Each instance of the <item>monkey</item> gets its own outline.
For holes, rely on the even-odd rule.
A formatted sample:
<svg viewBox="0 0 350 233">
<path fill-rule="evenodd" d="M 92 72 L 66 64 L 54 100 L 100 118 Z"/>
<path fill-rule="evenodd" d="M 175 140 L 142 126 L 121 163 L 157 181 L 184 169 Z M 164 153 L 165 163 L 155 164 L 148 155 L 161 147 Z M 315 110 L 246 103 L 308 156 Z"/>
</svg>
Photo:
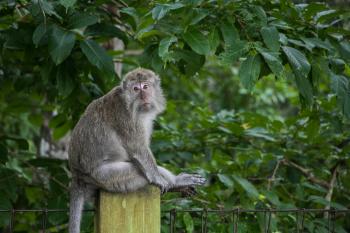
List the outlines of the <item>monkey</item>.
<svg viewBox="0 0 350 233">
<path fill-rule="evenodd" d="M 69 156 L 69 166 L 72 174 L 70 192 L 70 202 L 69 233 L 79 233 L 83 206 L 86 199 L 94 195 L 98 189 L 119 193 L 127 193 L 136 191 L 150 184 L 159 187 L 162 193 L 172 190 L 181 190 L 181 188 L 191 188 L 205 184 L 205 178 L 197 174 L 182 173 L 175 175 L 164 167 L 158 166 L 150 148 L 151 137 L 153 128 L 153 122 L 157 116 L 165 110 L 166 100 L 161 89 L 159 76 L 149 69 L 138 68 L 126 74 L 119 85 L 115 87 L 105 95 L 91 102 L 72 131 L 68 152 Z"/>
</svg>

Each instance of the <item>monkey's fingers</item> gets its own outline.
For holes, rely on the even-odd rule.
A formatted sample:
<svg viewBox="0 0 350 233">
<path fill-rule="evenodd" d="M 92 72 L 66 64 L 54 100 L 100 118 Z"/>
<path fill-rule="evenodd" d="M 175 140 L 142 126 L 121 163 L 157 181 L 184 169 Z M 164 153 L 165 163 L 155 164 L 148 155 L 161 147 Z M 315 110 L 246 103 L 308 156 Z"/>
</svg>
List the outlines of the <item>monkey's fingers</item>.
<svg viewBox="0 0 350 233">
<path fill-rule="evenodd" d="M 176 177 L 177 181 L 177 184 L 181 186 L 190 186 L 203 185 L 206 183 L 206 179 L 200 175 L 196 174 L 192 174 L 182 173 Z"/>
</svg>

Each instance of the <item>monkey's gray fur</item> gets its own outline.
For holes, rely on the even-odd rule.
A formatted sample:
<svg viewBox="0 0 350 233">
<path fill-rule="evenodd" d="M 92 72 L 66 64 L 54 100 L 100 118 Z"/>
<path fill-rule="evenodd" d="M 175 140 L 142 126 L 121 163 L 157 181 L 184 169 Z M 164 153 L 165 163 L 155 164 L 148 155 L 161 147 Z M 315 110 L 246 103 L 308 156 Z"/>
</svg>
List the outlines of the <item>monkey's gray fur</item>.
<svg viewBox="0 0 350 233">
<path fill-rule="evenodd" d="M 79 233 L 83 206 L 86 198 L 94 194 L 96 190 L 103 189 L 112 192 L 126 193 L 135 191 L 144 187 L 149 184 L 153 184 L 157 186 L 164 192 L 170 189 L 178 189 L 205 184 L 205 179 L 199 175 L 182 173 L 176 176 L 166 169 L 157 165 L 149 146 L 155 117 L 165 109 L 165 99 L 161 90 L 159 77 L 150 70 L 139 68 L 128 73 L 122 81 L 121 85 L 114 88 L 108 93 L 90 104 L 73 130 L 69 150 L 69 163 L 72 174 L 70 201 L 69 233 Z"/>
</svg>

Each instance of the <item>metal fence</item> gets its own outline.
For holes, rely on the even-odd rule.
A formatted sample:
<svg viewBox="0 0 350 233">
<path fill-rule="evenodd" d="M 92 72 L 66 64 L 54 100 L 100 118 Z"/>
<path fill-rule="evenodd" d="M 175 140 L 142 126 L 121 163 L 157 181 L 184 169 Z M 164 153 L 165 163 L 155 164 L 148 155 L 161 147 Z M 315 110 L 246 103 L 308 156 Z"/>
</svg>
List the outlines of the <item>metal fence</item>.
<svg viewBox="0 0 350 233">
<path fill-rule="evenodd" d="M 211 209 L 204 208 L 200 209 L 190 209 L 186 210 L 172 209 L 168 211 L 162 211 L 162 221 L 166 221 L 165 225 L 169 224 L 169 228 L 166 232 L 174 233 L 185 232 L 181 225 L 176 223 L 180 221 L 179 216 L 188 213 L 192 218 L 197 220 L 196 228 L 193 232 L 207 233 L 210 232 L 217 232 L 209 229 L 209 225 L 211 224 L 211 220 L 210 216 L 213 215 L 220 218 L 220 224 L 226 224 L 228 229 L 220 232 L 230 232 L 235 233 L 246 232 L 250 233 L 252 232 L 240 229 L 240 224 L 243 222 L 249 222 L 250 224 L 254 224 L 251 219 L 256 219 L 257 215 L 263 216 L 263 232 L 267 233 L 272 232 L 271 227 L 272 218 L 282 214 L 294 215 L 295 219 L 294 224 L 294 229 L 289 229 L 285 232 L 296 232 L 298 233 L 311 232 L 305 229 L 305 223 L 310 217 L 314 219 L 318 218 L 321 219 L 327 223 L 326 232 L 331 233 L 336 233 L 335 225 L 335 221 L 341 219 L 345 222 L 350 223 L 350 209 L 266 209 L 243 209 L 237 208 L 220 210 L 222 209 Z M 28 213 L 37 213 L 41 215 L 41 226 L 38 226 L 41 233 L 51 232 L 47 230 L 48 216 L 53 213 L 68 213 L 68 209 L 12 209 L 8 210 L 0 209 L 0 213 L 5 213 L 10 215 L 10 220 L 9 225 L 4 232 L 14 233 L 15 220 L 21 219 L 21 214 Z M 94 209 L 87 209 L 83 212 L 94 212 Z M 261 230 L 257 232 L 262 232 Z"/>
</svg>

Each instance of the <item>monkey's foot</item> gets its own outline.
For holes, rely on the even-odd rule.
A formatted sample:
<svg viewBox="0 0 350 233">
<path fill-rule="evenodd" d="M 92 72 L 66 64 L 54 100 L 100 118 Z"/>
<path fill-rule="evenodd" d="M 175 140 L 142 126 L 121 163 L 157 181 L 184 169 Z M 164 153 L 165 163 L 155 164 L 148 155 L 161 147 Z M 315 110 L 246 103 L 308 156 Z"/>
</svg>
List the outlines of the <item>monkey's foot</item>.
<svg viewBox="0 0 350 233">
<path fill-rule="evenodd" d="M 180 174 L 176 176 L 176 182 L 175 186 L 177 187 L 181 187 L 194 186 L 203 185 L 206 183 L 206 179 L 200 175 L 198 174 L 194 174 L 180 173 Z"/>
</svg>

